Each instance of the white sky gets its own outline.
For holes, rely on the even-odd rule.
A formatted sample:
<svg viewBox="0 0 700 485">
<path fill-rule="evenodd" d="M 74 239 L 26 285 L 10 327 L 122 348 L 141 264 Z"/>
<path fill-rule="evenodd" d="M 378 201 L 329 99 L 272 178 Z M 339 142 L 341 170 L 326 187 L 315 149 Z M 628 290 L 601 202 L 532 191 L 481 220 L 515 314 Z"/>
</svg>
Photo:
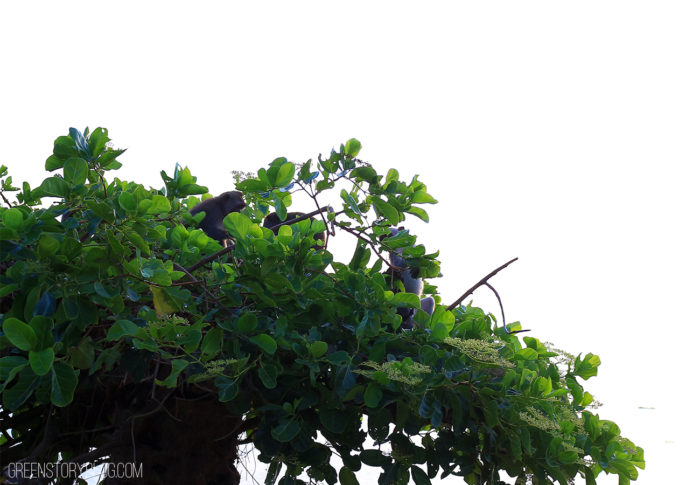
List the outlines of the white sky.
<svg viewBox="0 0 700 485">
<path fill-rule="evenodd" d="M 440 249 L 444 278 L 434 281 L 448 303 L 490 271 L 516 255 L 520 260 L 491 281 L 503 297 L 508 321 L 520 320 L 532 335 L 574 353 L 596 352 L 603 361 L 599 376 L 586 385 L 604 405 L 599 414 L 618 423 L 626 436 L 645 448 L 648 465 L 637 484 L 686 483 L 697 428 L 691 392 L 699 283 L 697 174 L 700 115 L 700 6 L 693 1 L 483 2 L 259 2 L 34 2 L 0 3 L 0 164 L 8 165 L 15 181 L 39 185 L 53 139 L 72 127 L 107 127 L 117 147 L 128 148 L 119 177 L 161 187 L 160 170 L 171 173 L 176 162 L 187 165 L 214 194 L 232 188 L 230 170 L 254 170 L 280 155 L 301 162 L 356 136 L 365 146 L 360 156 L 382 172 L 393 166 L 407 179 L 417 172 L 441 204 L 430 207 L 431 224 L 416 222 L 410 226 L 428 250 Z M 476 293 L 476 304 L 497 313 L 496 300 L 486 289 Z M 369 473 L 361 483 L 374 483 Z"/>
</svg>

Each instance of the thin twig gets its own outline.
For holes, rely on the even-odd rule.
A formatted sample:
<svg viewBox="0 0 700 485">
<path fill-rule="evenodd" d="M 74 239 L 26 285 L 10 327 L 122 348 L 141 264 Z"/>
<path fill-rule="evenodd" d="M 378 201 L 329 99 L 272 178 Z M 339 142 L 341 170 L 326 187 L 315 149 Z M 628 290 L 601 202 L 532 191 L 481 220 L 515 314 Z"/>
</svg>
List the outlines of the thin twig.
<svg viewBox="0 0 700 485">
<path fill-rule="evenodd" d="M 193 265 L 186 269 L 188 272 L 192 272 L 197 269 L 203 266 L 212 261 L 213 261 L 226 254 L 233 251 L 236 247 L 232 245 L 224 248 L 220 250 L 215 253 L 204 258 Z"/>
<path fill-rule="evenodd" d="M 3 201 L 6 203 L 9 208 L 11 208 L 13 207 L 2 191 L 0 191 L 0 197 L 2 197 Z"/>
<path fill-rule="evenodd" d="M 358 232 L 346 227 L 342 226 L 338 226 L 339 228 L 348 232 L 357 238 L 367 243 L 373 252 L 384 262 L 392 269 L 402 270 L 407 268 L 403 268 L 397 267 L 393 265 L 379 253 L 372 242 L 368 239 L 358 233 Z"/>
<path fill-rule="evenodd" d="M 504 309 L 500 296 L 497 291 L 492 285 L 487 282 L 483 284 L 493 291 L 498 301 L 501 311 L 503 325 L 505 329 L 506 323 Z"/>
<path fill-rule="evenodd" d="M 462 301 L 473 293 L 477 289 L 481 286 L 485 285 L 491 277 L 495 276 L 495 275 L 515 261 L 519 259 L 516 257 L 494 270 L 483 278 L 468 290 L 446 309 L 450 311 L 457 307 Z"/>
</svg>

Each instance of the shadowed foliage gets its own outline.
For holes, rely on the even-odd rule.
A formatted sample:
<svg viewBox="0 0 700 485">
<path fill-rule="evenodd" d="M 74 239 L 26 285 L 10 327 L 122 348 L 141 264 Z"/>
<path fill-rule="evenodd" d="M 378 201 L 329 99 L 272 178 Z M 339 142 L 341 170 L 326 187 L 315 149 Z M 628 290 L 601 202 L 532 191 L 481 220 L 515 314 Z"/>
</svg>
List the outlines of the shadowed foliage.
<svg viewBox="0 0 700 485">
<path fill-rule="evenodd" d="M 383 175 L 357 158 L 361 145 L 353 138 L 326 157 L 296 165 L 281 157 L 238 184 L 247 206 L 224 217 L 223 226 L 234 243 L 225 248 L 196 227 L 205 215 L 188 213 L 207 191 L 186 168 L 177 167 L 172 177 L 161 171 L 164 187 L 157 190 L 106 175 L 122 166 L 104 128 L 59 136 L 45 165 L 50 174 L 38 187 L 14 187 L 5 167 L 0 170 L 3 206 L 0 210 L 0 454 L 4 466 L 13 463 L 141 463 L 143 478 L 123 481 L 108 477 L 103 483 L 238 484 L 238 446 L 251 442 L 269 468 L 266 483 L 297 484 L 308 481 L 357 485 L 356 473 L 362 466 L 381 467 L 380 484 L 428 484 L 437 477 L 462 476 L 469 484 L 502 483 L 509 475 L 514 483 L 566 483 L 579 474 L 592 484 L 601 471 L 619 475 L 621 484 L 635 478 L 644 464 L 642 449 L 621 437 L 617 424 L 599 418 L 580 382 L 596 375 L 600 360 L 593 354 L 575 357 L 548 347 L 532 336 L 521 338 L 519 322 L 505 324 L 470 304 L 443 305 L 435 286 L 425 285 L 437 304 L 432 316 L 421 311 L 418 296 L 396 290 L 386 270 L 390 252 L 398 250 L 413 273 L 429 279 L 440 276 L 438 257 L 416 242 L 421 232 L 389 231 L 409 217 L 429 221 L 424 205 L 436 202 L 416 176 L 405 182 L 394 169 Z M 306 198 L 316 207 L 313 216 L 272 230 L 261 226 L 272 211 L 284 222 L 293 199 Z M 342 231 L 358 241 L 349 261 L 337 261 L 332 253 L 333 235 Z M 402 329 L 398 308 L 415 308 L 413 329 Z M 317 245 L 316 235 L 328 230 L 330 251 Z M 6 197 L 15 190 L 16 204 Z"/>
</svg>

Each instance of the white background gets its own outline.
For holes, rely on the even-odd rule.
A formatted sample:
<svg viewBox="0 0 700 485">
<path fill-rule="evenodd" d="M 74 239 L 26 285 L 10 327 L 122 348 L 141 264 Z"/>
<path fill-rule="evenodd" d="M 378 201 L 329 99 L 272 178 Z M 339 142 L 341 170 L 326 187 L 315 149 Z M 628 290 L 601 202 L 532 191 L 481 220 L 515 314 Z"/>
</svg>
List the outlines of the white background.
<svg viewBox="0 0 700 485">
<path fill-rule="evenodd" d="M 697 174 L 700 115 L 700 9 L 696 2 L 665 1 L 409 2 L 232 2 L 71 2 L 3 2 L 0 7 L 0 164 L 8 165 L 15 181 L 39 185 L 54 137 L 68 133 L 68 127 L 107 126 L 116 146 L 127 148 L 119 177 L 161 188 L 160 169 L 171 173 L 176 162 L 187 165 L 214 194 L 233 188 L 230 170 L 254 170 L 281 155 L 301 163 L 355 136 L 363 143 L 362 157 L 382 173 L 394 166 L 406 180 L 417 172 L 440 203 L 430 207 L 430 225 L 417 221 L 409 225 L 429 251 L 440 249 L 444 278 L 433 281 L 449 303 L 488 272 L 516 255 L 520 260 L 492 280 L 504 300 L 508 321 L 520 320 L 532 335 L 574 353 L 595 352 L 603 361 L 599 375 L 585 385 L 604 404 L 599 414 L 618 423 L 626 436 L 645 448 L 648 465 L 637 484 L 689 483 L 696 443 L 695 367 L 699 258 Z M 475 304 L 497 313 L 496 299 L 485 289 L 475 294 Z M 370 468 L 361 483 L 375 482 Z"/>
</svg>

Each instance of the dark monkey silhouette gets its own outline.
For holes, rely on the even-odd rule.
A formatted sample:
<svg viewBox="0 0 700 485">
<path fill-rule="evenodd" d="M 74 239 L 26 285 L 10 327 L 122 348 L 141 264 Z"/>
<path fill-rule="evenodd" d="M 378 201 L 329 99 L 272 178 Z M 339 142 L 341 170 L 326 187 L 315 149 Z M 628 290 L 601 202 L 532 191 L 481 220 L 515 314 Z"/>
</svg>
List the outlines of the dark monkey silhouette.
<svg viewBox="0 0 700 485">
<path fill-rule="evenodd" d="M 223 225 L 223 220 L 228 213 L 236 212 L 240 212 L 246 205 L 241 192 L 237 191 L 230 191 L 222 193 L 218 196 L 204 200 L 198 204 L 189 211 L 192 216 L 201 212 L 206 212 L 204 219 L 200 222 L 198 227 L 204 231 L 207 235 L 221 243 L 227 239 L 228 235 Z"/>
<path fill-rule="evenodd" d="M 423 280 L 419 277 L 419 268 L 409 268 L 407 262 L 402 256 L 403 248 L 399 248 L 389 253 L 389 261 L 394 266 L 407 269 L 400 270 L 389 268 L 386 273 L 392 276 L 392 281 L 399 280 L 403 283 L 404 288 L 406 292 L 415 294 L 419 297 L 421 309 L 430 315 L 434 312 L 435 306 L 435 301 L 432 296 L 423 297 L 424 284 Z M 412 328 L 416 325 L 413 318 L 417 309 L 411 308 L 398 308 L 397 313 L 402 316 L 401 328 Z M 394 236 L 399 233 L 399 229 L 391 227 L 390 230 L 390 236 Z M 393 291 L 397 291 L 396 286 Z"/>
</svg>

